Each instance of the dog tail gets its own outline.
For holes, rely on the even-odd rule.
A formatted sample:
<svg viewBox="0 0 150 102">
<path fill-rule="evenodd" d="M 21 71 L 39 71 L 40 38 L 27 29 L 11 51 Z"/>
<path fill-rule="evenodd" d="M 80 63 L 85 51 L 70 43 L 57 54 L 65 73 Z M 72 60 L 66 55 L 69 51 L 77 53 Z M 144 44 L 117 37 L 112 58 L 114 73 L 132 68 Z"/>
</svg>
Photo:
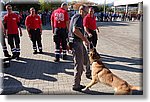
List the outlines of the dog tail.
<svg viewBox="0 0 150 102">
<path fill-rule="evenodd" d="M 141 87 L 137 86 L 134 86 L 130 85 L 130 89 L 133 90 L 141 90 Z"/>
</svg>

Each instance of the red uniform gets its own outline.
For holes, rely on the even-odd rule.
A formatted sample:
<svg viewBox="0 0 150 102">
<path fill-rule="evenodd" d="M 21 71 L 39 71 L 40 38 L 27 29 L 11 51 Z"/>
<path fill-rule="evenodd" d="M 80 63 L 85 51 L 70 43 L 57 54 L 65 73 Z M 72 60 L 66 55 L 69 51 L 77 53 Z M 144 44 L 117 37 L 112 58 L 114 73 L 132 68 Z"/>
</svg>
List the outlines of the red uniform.
<svg viewBox="0 0 150 102">
<path fill-rule="evenodd" d="M 18 24 L 16 23 L 19 23 L 19 16 L 17 14 L 13 13 L 9 14 L 6 14 L 4 17 L 4 22 L 7 26 L 7 34 L 18 34 Z"/>
<path fill-rule="evenodd" d="M 34 16 L 30 15 L 28 16 L 27 17 L 25 23 L 25 25 L 31 29 L 34 29 L 41 28 L 41 24 L 42 24 L 40 17 L 41 16 L 36 15 Z"/>
<path fill-rule="evenodd" d="M 96 17 L 95 16 L 93 17 L 90 16 L 90 14 L 88 14 L 84 17 L 83 24 L 84 26 L 92 30 L 96 30 L 97 26 L 96 28 Z"/>
<path fill-rule="evenodd" d="M 66 28 L 67 27 L 66 22 L 67 20 L 68 22 L 69 18 L 68 14 L 66 10 L 62 8 L 58 8 L 57 10 L 53 11 L 51 18 L 51 19 L 53 22 L 53 27 L 56 28 Z"/>
<path fill-rule="evenodd" d="M 41 53 L 42 53 L 42 49 L 41 36 L 41 27 L 42 23 L 39 15 L 35 14 L 34 16 L 30 14 L 29 17 L 28 15 L 25 21 L 25 26 L 26 24 L 27 28 L 29 28 L 29 32 L 31 36 L 31 40 L 33 45 L 34 54 L 37 54 L 37 45 L 38 43 L 38 48 L 40 52 Z"/>
</svg>

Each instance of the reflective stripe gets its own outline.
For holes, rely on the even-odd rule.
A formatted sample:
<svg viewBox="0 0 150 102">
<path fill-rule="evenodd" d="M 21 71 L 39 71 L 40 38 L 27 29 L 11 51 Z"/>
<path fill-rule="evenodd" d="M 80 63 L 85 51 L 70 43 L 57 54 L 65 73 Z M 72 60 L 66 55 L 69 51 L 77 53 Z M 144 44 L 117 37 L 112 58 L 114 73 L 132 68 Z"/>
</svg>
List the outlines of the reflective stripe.
<svg viewBox="0 0 150 102">
<path fill-rule="evenodd" d="M 21 52 L 19 51 L 21 50 L 17 51 L 15 52 Z"/>
<path fill-rule="evenodd" d="M 10 50 L 13 52 L 16 52 L 16 48 L 14 48 Z"/>
<path fill-rule="evenodd" d="M 66 53 L 64 53 L 61 55 L 66 55 Z"/>
<path fill-rule="evenodd" d="M 60 53 L 55 53 L 56 55 L 60 55 Z"/>
<path fill-rule="evenodd" d="M 64 51 L 68 51 L 66 50 L 61 50 Z"/>
<path fill-rule="evenodd" d="M 8 49 L 3 49 L 3 51 L 6 51 Z"/>
<path fill-rule="evenodd" d="M 14 50 L 11 52 L 16 52 L 16 50 Z"/>
<path fill-rule="evenodd" d="M 33 47 L 34 50 L 37 50 L 37 47 Z"/>
<path fill-rule="evenodd" d="M 39 49 L 42 49 L 42 47 L 39 47 Z"/>
<path fill-rule="evenodd" d="M 55 53 L 57 51 L 60 51 L 60 49 L 55 49 Z"/>
</svg>

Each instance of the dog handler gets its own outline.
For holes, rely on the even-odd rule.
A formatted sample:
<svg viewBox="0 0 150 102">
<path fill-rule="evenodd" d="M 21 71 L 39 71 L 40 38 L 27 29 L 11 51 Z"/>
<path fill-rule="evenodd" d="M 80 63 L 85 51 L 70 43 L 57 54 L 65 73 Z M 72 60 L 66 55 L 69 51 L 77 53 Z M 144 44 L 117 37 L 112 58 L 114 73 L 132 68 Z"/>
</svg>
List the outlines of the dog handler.
<svg viewBox="0 0 150 102">
<path fill-rule="evenodd" d="M 84 34 L 83 19 L 84 17 L 87 13 L 87 7 L 83 5 L 79 7 L 79 14 L 74 15 L 71 20 L 70 25 L 69 32 L 70 30 L 69 34 L 73 36 L 72 50 L 73 54 L 74 64 L 75 65 L 74 68 L 74 79 L 73 90 L 77 91 L 81 91 L 81 90 L 86 87 L 82 85 L 80 85 L 81 77 L 82 74 L 84 70 L 84 64 L 86 67 L 86 77 L 89 78 L 91 77 L 91 73 L 89 60 L 85 46 L 84 47 L 83 42 L 88 46 L 90 44 L 87 38 L 83 36 L 85 35 Z"/>
</svg>

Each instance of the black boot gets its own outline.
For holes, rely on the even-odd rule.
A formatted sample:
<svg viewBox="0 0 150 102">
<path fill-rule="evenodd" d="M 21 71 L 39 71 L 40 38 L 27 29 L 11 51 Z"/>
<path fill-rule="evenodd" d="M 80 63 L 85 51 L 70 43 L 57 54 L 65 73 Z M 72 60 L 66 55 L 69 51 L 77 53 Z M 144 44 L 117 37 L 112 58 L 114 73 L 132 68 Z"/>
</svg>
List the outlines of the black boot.
<svg viewBox="0 0 150 102">
<path fill-rule="evenodd" d="M 55 59 L 54 60 L 55 62 L 59 62 L 60 60 L 60 55 L 55 55 Z"/>
<path fill-rule="evenodd" d="M 16 60 L 19 60 L 20 59 L 19 55 L 20 57 L 20 52 L 16 52 Z"/>
<path fill-rule="evenodd" d="M 11 58 L 12 59 L 16 59 L 16 54 L 17 56 L 16 52 L 13 52 L 13 54 Z"/>
<path fill-rule="evenodd" d="M 66 54 L 62 56 L 63 61 L 64 60 L 67 60 L 67 55 Z"/>
<path fill-rule="evenodd" d="M 42 54 L 43 54 L 43 52 L 40 48 L 39 53 Z"/>
<path fill-rule="evenodd" d="M 4 52 L 4 56 L 7 57 L 11 57 L 11 54 L 10 56 L 7 50 L 5 51 Z"/>
<path fill-rule="evenodd" d="M 54 62 L 59 62 L 60 60 L 56 58 L 55 57 Z"/>
<path fill-rule="evenodd" d="M 37 54 L 37 50 L 34 50 L 33 54 Z"/>
</svg>

